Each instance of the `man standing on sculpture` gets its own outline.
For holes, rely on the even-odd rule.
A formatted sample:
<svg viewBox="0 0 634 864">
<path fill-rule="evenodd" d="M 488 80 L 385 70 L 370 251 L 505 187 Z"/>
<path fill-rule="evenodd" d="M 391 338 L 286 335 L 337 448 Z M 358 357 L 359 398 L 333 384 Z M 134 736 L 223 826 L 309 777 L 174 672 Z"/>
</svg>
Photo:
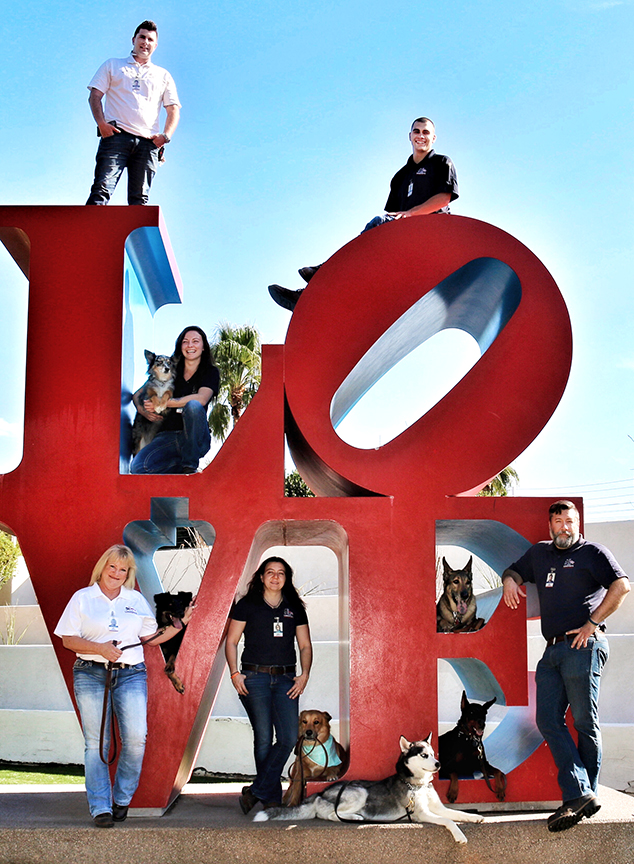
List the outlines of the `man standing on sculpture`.
<svg viewBox="0 0 634 864">
<path fill-rule="evenodd" d="M 170 141 L 179 121 L 180 105 L 175 85 L 169 72 L 153 64 L 150 58 L 158 44 L 158 34 L 155 22 L 145 20 L 138 26 L 132 39 L 132 53 L 125 59 L 109 59 L 99 69 L 88 86 L 90 91 L 89 104 L 98 128 L 100 140 L 96 161 L 95 176 L 87 205 L 104 205 L 108 203 L 124 169 L 128 171 L 128 204 L 147 205 L 150 187 L 158 165 L 159 153 Z M 164 130 L 160 133 L 159 116 L 162 105 L 167 114 Z M 101 104 L 105 95 L 105 107 Z"/>
<path fill-rule="evenodd" d="M 550 749 L 557 768 L 563 803 L 548 819 L 549 831 L 564 830 L 595 814 L 601 806 L 596 794 L 601 761 L 601 735 L 598 716 L 598 704 L 601 673 L 609 654 L 604 622 L 621 604 L 630 587 L 628 579 L 610 552 L 604 546 L 586 541 L 580 534 L 579 512 L 571 501 L 559 500 L 549 507 L 549 529 L 552 542 L 543 541 L 533 546 L 503 573 L 503 601 L 512 609 L 517 609 L 525 592 L 519 587 L 526 582 L 535 582 L 539 598 L 542 632 L 547 644 L 535 675 L 537 694 L 536 723 Z M 564 719 L 569 706 L 579 738 L 576 745 Z"/>
<path fill-rule="evenodd" d="M 459 197 L 457 175 L 451 159 L 436 152 L 431 148 L 436 139 L 435 126 L 429 118 L 420 117 L 413 122 L 409 136 L 412 152 L 405 166 L 392 178 L 389 195 L 385 207 L 387 214 L 373 218 L 362 230 L 367 231 L 389 221 L 409 217 L 436 214 L 449 214 L 449 203 Z M 304 289 L 293 291 L 276 284 L 269 286 L 269 292 L 277 304 L 292 311 Z M 298 273 L 308 283 L 321 265 L 300 268 Z"/>
</svg>

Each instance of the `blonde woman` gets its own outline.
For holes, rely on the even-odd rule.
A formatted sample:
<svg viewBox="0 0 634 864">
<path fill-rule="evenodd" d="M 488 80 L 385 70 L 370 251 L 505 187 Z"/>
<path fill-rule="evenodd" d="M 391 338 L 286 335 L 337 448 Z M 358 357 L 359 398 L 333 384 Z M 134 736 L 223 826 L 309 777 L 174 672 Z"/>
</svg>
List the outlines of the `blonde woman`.
<svg viewBox="0 0 634 864">
<path fill-rule="evenodd" d="M 147 729 L 147 682 L 142 643 L 152 639 L 151 645 L 159 645 L 179 632 L 172 625 L 158 635 L 154 614 L 144 597 L 134 589 L 136 566 L 132 551 L 124 545 L 114 545 L 105 551 L 94 567 L 89 585 L 72 596 L 54 632 L 62 638 L 64 647 L 76 653 L 77 657 L 73 670 L 74 691 L 80 714 L 85 743 L 85 782 L 90 812 L 96 827 L 110 827 L 126 818 L 129 804 L 138 785 L 144 754 Z M 107 664 L 112 666 L 112 700 L 121 738 L 121 750 L 112 787 L 108 765 L 101 758 L 100 742 Z M 104 729 L 104 752 L 109 753 L 110 703 Z M 186 625 L 194 608 L 190 606 L 182 620 Z"/>
</svg>

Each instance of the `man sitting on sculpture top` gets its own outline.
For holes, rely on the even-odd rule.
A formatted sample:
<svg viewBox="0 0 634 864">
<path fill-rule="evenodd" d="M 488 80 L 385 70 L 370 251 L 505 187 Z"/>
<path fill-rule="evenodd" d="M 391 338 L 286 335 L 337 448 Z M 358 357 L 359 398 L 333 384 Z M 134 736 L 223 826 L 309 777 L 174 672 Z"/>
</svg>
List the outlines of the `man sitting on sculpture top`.
<svg viewBox="0 0 634 864">
<path fill-rule="evenodd" d="M 389 221 L 408 217 L 435 214 L 450 214 L 449 204 L 459 197 L 457 176 L 453 163 L 449 157 L 437 153 L 431 148 L 436 139 L 435 126 L 429 118 L 420 117 L 413 122 L 409 136 L 412 147 L 412 154 L 405 165 L 392 177 L 389 195 L 385 206 L 386 214 L 372 219 L 363 230 L 367 231 Z M 269 286 L 269 292 L 277 304 L 292 311 L 304 289 L 292 290 L 274 284 Z M 308 283 L 321 265 L 299 268 L 299 275 Z"/>
</svg>

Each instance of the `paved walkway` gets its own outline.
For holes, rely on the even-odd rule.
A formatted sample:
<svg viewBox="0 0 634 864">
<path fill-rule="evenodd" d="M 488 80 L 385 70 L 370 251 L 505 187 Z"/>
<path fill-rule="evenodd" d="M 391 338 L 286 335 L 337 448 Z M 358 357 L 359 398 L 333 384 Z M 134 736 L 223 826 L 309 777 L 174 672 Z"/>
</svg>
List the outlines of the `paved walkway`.
<svg viewBox="0 0 634 864">
<path fill-rule="evenodd" d="M 162 818 L 135 817 L 109 830 L 95 829 L 89 820 L 83 786 L 0 786 L 0 864 L 194 864 L 280 864 L 281 860 L 313 864 L 427 864 L 538 864 L 583 864 L 600 861 L 610 864 L 634 864 L 634 797 L 601 786 L 602 811 L 569 830 L 554 835 L 546 830 L 546 813 L 496 813 L 486 816 L 483 824 L 462 826 L 469 842 L 467 846 L 456 845 L 445 828 L 428 825 L 358 825 L 327 823 L 318 820 L 295 823 L 254 823 L 239 810 L 237 798 L 241 784 L 191 784 Z"/>
</svg>

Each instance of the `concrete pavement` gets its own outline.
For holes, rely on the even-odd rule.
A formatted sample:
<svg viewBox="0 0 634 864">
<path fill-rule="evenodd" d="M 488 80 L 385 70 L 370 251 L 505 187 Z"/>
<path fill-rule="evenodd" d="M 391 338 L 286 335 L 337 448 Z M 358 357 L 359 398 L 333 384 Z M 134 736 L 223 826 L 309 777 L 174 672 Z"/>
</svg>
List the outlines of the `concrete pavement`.
<svg viewBox="0 0 634 864">
<path fill-rule="evenodd" d="M 163 818 L 132 817 L 111 829 L 95 829 L 89 820 L 83 787 L 66 786 L 30 787 L 0 786 L 0 864 L 164 864 L 171 861 L 180 864 L 245 864 L 279 864 L 280 860 L 328 864 L 392 864 L 399 862 L 446 864 L 447 860 L 469 864 L 585 864 L 599 860 L 617 864 L 634 863 L 634 797 L 601 786 L 602 810 L 594 817 L 564 832 L 553 834 L 546 830 L 547 812 L 506 813 L 499 812 L 486 815 L 484 824 L 462 826 L 469 842 L 466 846 L 456 845 L 446 829 L 430 825 L 355 825 L 314 821 L 291 823 L 254 823 L 239 810 L 237 799 L 241 784 L 191 784 Z"/>
</svg>

